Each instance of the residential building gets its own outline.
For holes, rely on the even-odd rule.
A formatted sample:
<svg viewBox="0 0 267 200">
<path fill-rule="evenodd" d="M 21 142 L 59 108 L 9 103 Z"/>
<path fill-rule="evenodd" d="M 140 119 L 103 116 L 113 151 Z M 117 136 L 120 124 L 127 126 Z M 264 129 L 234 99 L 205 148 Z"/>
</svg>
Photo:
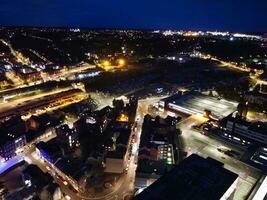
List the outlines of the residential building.
<svg viewBox="0 0 267 200">
<path fill-rule="evenodd" d="M 77 129 L 70 129 L 68 125 L 66 124 L 64 124 L 57 127 L 56 127 L 55 131 L 57 135 L 57 138 L 64 143 L 65 143 L 71 148 L 78 147 L 80 143 L 79 142 L 79 136 L 77 131 L 75 130 Z"/>
</svg>

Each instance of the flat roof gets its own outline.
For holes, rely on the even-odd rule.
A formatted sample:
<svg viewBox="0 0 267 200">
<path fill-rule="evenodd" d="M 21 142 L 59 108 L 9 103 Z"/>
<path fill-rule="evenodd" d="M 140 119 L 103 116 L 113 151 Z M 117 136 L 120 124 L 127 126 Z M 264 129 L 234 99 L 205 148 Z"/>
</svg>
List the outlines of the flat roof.
<svg viewBox="0 0 267 200">
<path fill-rule="evenodd" d="M 74 180 L 79 181 L 81 177 L 83 177 L 87 168 L 89 171 L 89 165 L 84 164 L 81 160 L 77 159 L 70 159 L 64 158 L 60 158 L 54 163 L 53 163 L 58 169 L 66 175 L 69 176 L 71 176 Z M 90 166 L 90 170 L 91 168 L 93 166 Z"/>
<path fill-rule="evenodd" d="M 238 103 L 225 100 L 220 98 L 220 99 L 213 97 L 208 96 L 197 92 L 186 92 L 184 93 L 179 93 L 167 98 L 164 100 L 170 109 L 176 110 L 187 114 L 202 114 L 206 110 L 210 110 L 211 112 L 211 117 L 215 119 L 219 120 L 230 115 L 232 113 L 237 110 L 237 107 Z"/>
<path fill-rule="evenodd" d="M 203 158 L 195 154 L 193 154 L 175 167 L 169 172 L 161 177 L 142 192 L 135 197 L 134 196 L 134 200 L 186 200 L 190 199 L 199 200 L 211 200 L 220 199 L 235 181 L 238 177 L 238 175 L 224 168 L 222 163 L 210 158 Z"/>
<path fill-rule="evenodd" d="M 40 149 L 46 152 L 49 156 L 53 157 L 55 155 L 62 154 L 62 151 L 61 150 L 59 140 L 58 142 L 57 138 L 54 138 L 48 141 L 49 142 L 44 142 L 42 141 L 36 144 L 36 146 L 40 151 Z"/>
<path fill-rule="evenodd" d="M 19 118 L 15 118 L 0 124 L 0 146 L 3 145 L 4 145 L 9 142 L 11 142 L 23 136 L 25 136 L 26 128 L 26 126 L 24 122 Z"/>
</svg>

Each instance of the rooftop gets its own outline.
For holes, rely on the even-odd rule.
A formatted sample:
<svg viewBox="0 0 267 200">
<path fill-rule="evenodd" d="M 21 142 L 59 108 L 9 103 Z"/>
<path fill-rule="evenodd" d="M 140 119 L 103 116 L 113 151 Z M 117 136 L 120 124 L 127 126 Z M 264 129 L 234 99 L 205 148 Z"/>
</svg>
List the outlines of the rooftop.
<svg viewBox="0 0 267 200">
<path fill-rule="evenodd" d="M 223 165 L 224 164 L 210 158 L 203 158 L 195 154 L 193 154 L 190 156 L 169 172 L 165 175 L 160 178 L 155 182 L 134 198 L 134 200 L 176 200 L 186 200 L 190 199 L 199 200 L 209 200 L 220 199 L 237 178 L 239 176 L 224 168 L 223 169 Z"/>
<path fill-rule="evenodd" d="M 137 171 L 139 178 L 141 175 L 142 174 L 146 174 L 146 176 L 153 175 L 153 174 L 158 175 L 162 175 L 164 174 L 171 169 L 172 166 L 169 166 L 163 162 L 155 160 L 145 159 L 139 159 L 138 164 Z"/>
<path fill-rule="evenodd" d="M 29 178 L 31 180 L 32 184 L 34 184 L 37 189 L 40 189 L 47 185 L 47 184 L 52 183 L 53 179 L 48 173 L 44 173 L 38 166 L 34 165 L 28 165 L 24 171 L 22 172 L 25 178 Z"/>
<path fill-rule="evenodd" d="M 116 144 L 119 145 L 119 144 L 127 146 L 128 144 L 131 132 L 131 130 L 129 129 L 122 129 L 121 131 L 120 129 L 119 135 L 116 141 Z"/>
<path fill-rule="evenodd" d="M 55 158 L 62 154 L 61 147 L 60 149 L 59 142 L 58 143 L 57 138 L 55 138 L 47 142 L 46 143 L 42 141 L 37 144 L 36 146 L 37 148 L 42 150 L 46 152 L 46 154 L 47 154 L 52 157 L 56 157 Z"/>
<path fill-rule="evenodd" d="M 123 159 L 123 158 L 125 155 L 127 151 L 127 148 L 123 146 L 118 146 L 115 151 L 110 151 L 107 153 L 106 158 L 119 159 Z"/>
<path fill-rule="evenodd" d="M 20 119 L 16 118 L 14 118 L 2 124 L 0 124 L 0 136 L 1 140 L 0 141 L 0 145 L 1 145 L 18 138 L 25 134 L 26 130 L 26 126 L 24 122 Z"/>
<path fill-rule="evenodd" d="M 236 111 L 237 107 L 238 104 L 235 102 L 231 102 L 226 100 L 208 96 L 197 92 L 187 92 L 183 93 L 178 93 L 172 96 L 165 99 L 165 103 L 167 104 L 174 109 L 175 109 L 187 114 L 203 114 L 205 110 L 210 110 L 211 112 L 211 117 L 212 117 L 218 120 L 228 116 L 235 111 Z"/>
<path fill-rule="evenodd" d="M 79 181 L 81 178 L 85 173 L 85 171 L 89 169 L 88 166 L 81 162 L 81 161 L 77 159 L 73 159 L 59 158 L 54 164 L 55 166 L 65 174 L 68 176 L 72 177 L 74 180 Z"/>
</svg>

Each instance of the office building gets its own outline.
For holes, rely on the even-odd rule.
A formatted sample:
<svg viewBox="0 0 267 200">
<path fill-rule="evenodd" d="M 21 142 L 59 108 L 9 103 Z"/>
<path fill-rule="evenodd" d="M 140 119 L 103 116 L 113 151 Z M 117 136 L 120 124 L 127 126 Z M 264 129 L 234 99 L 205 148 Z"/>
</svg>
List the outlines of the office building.
<svg viewBox="0 0 267 200">
<path fill-rule="evenodd" d="M 22 147 L 26 145 L 26 136 L 25 134 L 26 128 L 25 124 L 21 119 L 15 118 L 8 121 L 3 124 L 0 124 L 0 158 L 2 161 L 6 161 L 10 159 L 16 155 Z"/>
<path fill-rule="evenodd" d="M 225 127 L 227 131 L 231 134 L 236 136 L 236 138 L 241 138 L 239 137 L 246 139 L 247 141 L 251 141 L 263 144 L 267 144 L 267 123 L 261 122 L 249 122 L 243 119 L 238 118 L 240 117 L 233 118 L 235 117 L 229 117 L 227 120 L 226 127 Z"/>
<path fill-rule="evenodd" d="M 70 129 L 68 125 L 66 124 L 64 124 L 57 127 L 56 127 L 55 131 L 57 135 L 57 137 L 61 142 L 66 144 L 71 148 L 78 147 L 80 145 L 79 140 L 79 135 L 76 129 Z"/>
</svg>

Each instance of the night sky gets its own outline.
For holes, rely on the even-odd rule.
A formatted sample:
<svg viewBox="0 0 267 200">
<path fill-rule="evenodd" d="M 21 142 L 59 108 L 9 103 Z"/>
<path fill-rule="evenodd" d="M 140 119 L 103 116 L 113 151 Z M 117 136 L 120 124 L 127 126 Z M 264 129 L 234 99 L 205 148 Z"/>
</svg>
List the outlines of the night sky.
<svg viewBox="0 0 267 200">
<path fill-rule="evenodd" d="M 0 0 L 0 25 L 37 26 L 72 27 L 103 28 L 125 28 L 148 29 L 154 29 L 213 30 L 249 32 L 254 32 L 267 31 L 267 0 L 152 0 L 59 0 Z"/>
</svg>

